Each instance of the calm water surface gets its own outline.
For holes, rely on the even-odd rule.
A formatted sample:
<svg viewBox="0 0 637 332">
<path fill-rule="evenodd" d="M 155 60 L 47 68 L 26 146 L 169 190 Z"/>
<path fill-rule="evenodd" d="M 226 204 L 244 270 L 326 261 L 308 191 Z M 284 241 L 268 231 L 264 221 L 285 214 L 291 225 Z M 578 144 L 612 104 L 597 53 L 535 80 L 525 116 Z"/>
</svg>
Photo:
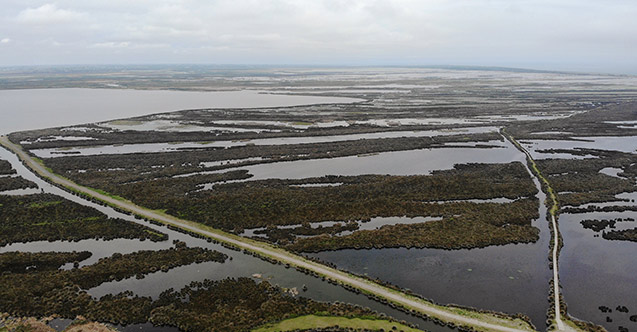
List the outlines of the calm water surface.
<svg viewBox="0 0 637 332">
<path fill-rule="evenodd" d="M 240 108 L 275 107 L 327 103 L 348 103 L 362 101 L 361 99 L 337 97 L 299 96 L 264 94 L 254 90 L 206 92 L 153 90 L 106 89 L 67 88 L 63 89 L 44 89 L 0 90 L 0 135 L 16 131 L 82 124 L 144 115 L 186 109 L 213 108 Z"/>
<path fill-rule="evenodd" d="M 540 241 L 530 244 L 515 244 L 467 250 L 414 249 L 396 248 L 357 250 L 350 249 L 317 253 L 310 255 L 335 264 L 340 268 L 388 281 L 442 304 L 458 304 L 511 313 L 523 313 L 529 316 L 538 329 L 544 329 L 545 325 L 548 293 L 551 274 L 548 268 L 548 241 L 550 237 L 546 217 L 546 207 L 542 204 L 539 208 L 540 219 L 533 221 L 533 226 L 540 229 Z M 524 161 L 523 155 L 511 146 L 511 155 L 504 153 L 509 162 L 516 161 Z M 489 160 L 488 152 L 479 159 L 473 159 L 483 162 L 502 162 L 499 156 Z M 542 203 L 546 196 L 540 191 L 537 196 Z M 534 178 L 535 185 L 539 188 L 539 182 Z M 503 149 L 487 149 L 497 151 Z"/>
<path fill-rule="evenodd" d="M 416 175 L 429 174 L 435 170 L 451 169 L 457 164 L 477 162 L 478 163 L 508 163 L 519 159 L 520 152 L 509 144 L 493 148 L 440 148 L 400 151 L 395 151 L 344 157 L 290 161 L 258 164 L 249 166 L 224 169 L 220 171 L 207 171 L 180 175 L 176 177 L 188 176 L 198 174 L 208 174 L 238 170 L 247 170 L 252 176 L 248 181 L 268 179 L 299 179 L 331 175 L 354 176 L 368 174 L 391 175 Z M 493 143 L 498 144 L 498 140 Z"/>
<path fill-rule="evenodd" d="M 618 137 L 606 136 L 600 136 L 598 137 L 577 137 L 573 140 L 524 140 L 524 145 L 531 153 L 534 159 L 546 159 L 550 158 L 555 159 L 581 159 L 588 156 L 583 156 L 567 154 L 554 154 L 537 152 L 540 150 L 553 149 L 565 149 L 569 150 L 582 149 L 594 149 L 625 152 L 628 153 L 637 153 L 637 136 L 622 136 Z M 589 155 L 588 157 L 593 157 Z"/>
<path fill-rule="evenodd" d="M 567 302 L 570 314 L 576 317 L 592 321 L 605 327 L 610 331 L 617 331 L 619 326 L 628 327 L 631 331 L 637 328 L 637 323 L 629 321 L 629 316 L 637 314 L 637 243 L 626 241 L 610 241 L 593 235 L 600 234 L 582 227 L 580 221 L 586 219 L 610 219 L 631 217 L 637 220 L 637 212 L 623 212 L 572 214 L 561 214 L 559 220 L 561 233 L 564 239 L 564 246 L 561 253 L 560 262 L 560 273 L 564 296 Z M 637 228 L 637 222 L 622 222 L 617 224 L 616 230 Z M 627 315 L 615 310 L 620 305 L 628 307 L 630 311 Z M 612 313 L 602 313 L 597 307 L 606 306 L 613 309 Z M 605 317 L 611 317 L 612 322 L 607 322 Z"/>
</svg>

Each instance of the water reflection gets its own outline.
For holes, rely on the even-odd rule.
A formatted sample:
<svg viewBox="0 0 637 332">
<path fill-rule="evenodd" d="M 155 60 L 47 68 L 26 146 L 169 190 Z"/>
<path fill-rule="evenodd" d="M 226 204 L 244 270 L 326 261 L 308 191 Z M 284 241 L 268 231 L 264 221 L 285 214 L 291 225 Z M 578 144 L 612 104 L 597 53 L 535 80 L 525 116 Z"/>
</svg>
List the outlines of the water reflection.
<svg viewBox="0 0 637 332">
<path fill-rule="evenodd" d="M 570 140 L 524 140 L 524 145 L 530 152 L 534 159 L 559 158 L 570 159 L 578 159 L 594 157 L 590 155 L 580 156 L 582 155 L 561 154 L 543 153 L 539 152 L 540 150 L 557 149 L 573 150 L 580 149 L 593 149 L 624 152 L 629 153 L 637 153 L 637 136 L 624 136 L 620 137 L 608 136 L 597 136 L 595 137 L 577 137 Z"/>
<path fill-rule="evenodd" d="M 497 148 L 438 148 L 417 150 L 397 151 L 363 155 L 321 159 L 301 160 L 260 164 L 242 167 L 224 169 L 223 172 L 234 170 L 248 170 L 253 176 L 248 181 L 268 179 L 299 179 L 331 175 L 354 176 L 368 174 L 393 175 L 418 175 L 429 174 L 435 170 L 452 169 L 455 164 L 476 163 L 508 163 L 519 158 L 519 152 L 512 146 Z M 181 176 L 216 173 L 221 171 L 211 171 L 186 174 Z"/>
<path fill-rule="evenodd" d="M 206 92 L 185 91 L 111 89 L 66 88 L 62 89 L 42 89 L 0 90 L 0 97 L 4 108 L 12 115 L 6 116 L 0 124 L 0 135 L 15 131 L 106 121 L 118 118 L 130 117 L 186 109 L 276 107 L 328 103 L 349 103 L 363 101 L 360 99 L 339 97 L 279 95 L 268 93 L 261 93 L 255 90 Z"/>
<path fill-rule="evenodd" d="M 532 222 L 533 226 L 540 229 L 540 239 L 536 243 L 526 244 L 515 244 L 467 250 L 413 249 L 397 248 L 354 250 L 350 249 L 317 253 L 309 255 L 336 264 L 339 268 L 388 281 L 444 304 L 452 303 L 511 313 L 523 313 L 529 316 L 537 327 L 545 326 L 549 281 L 552 276 L 548 267 L 549 232 L 545 205 L 540 203 L 539 210 L 540 218 Z M 526 165 L 523 155 L 511 145 L 511 155 L 505 154 L 509 161 L 521 161 Z M 540 189 L 539 181 L 533 176 L 533 181 L 539 191 L 537 195 L 539 202 L 544 202 L 546 196 Z M 502 155 L 489 160 L 489 154 L 483 154 L 480 162 L 496 162 Z M 493 151 L 501 151 L 504 149 L 493 149 Z"/>
<path fill-rule="evenodd" d="M 563 288 L 563 295 L 568 304 L 569 313 L 576 317 L 585 318 L 603 326 L 609 331 L 617 330 L 619 326 L 631 327 L 636 323 L 629 321 L 629 315 L 634 315 L 637 310 L 637 268 L 637 243 L 626 241 L 610 241 L 603 238 L 591 230 L 583 228 L 579 221 L 586 219 L 605 219 L 628 218 L 637 219 L 637 212 L 631 211 L 624 212 L 600 212 L 580 214 L 561 214 L 559 219 L 561 233 L 564 240 L 564 246 L 561 252 L 560 263 L 561 284 Z M 617 224 L 616 229 L 631 229 L 637 227 L 636 222 L 623 222 Z M 617 312 L 615 308 L 620 305 L 628 307 L 632 311 L 628 314 Z M 613 309 L 613 313 L 603 313 L 599 310 L 598 306 L 606 306 Z M 613 322 L 607 322 L 606 317 L 610 317 Z"/>
</svg>

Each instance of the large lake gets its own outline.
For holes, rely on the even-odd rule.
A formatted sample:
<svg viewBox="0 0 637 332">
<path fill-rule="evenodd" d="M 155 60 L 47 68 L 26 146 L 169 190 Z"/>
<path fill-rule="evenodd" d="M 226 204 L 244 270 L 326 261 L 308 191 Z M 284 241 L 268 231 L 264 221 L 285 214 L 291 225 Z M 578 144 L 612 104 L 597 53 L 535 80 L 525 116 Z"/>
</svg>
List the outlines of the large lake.
<svg viewBox="0 0 637 332">
<path fill-rule="evenodd" d="M 186 109 L 217 108 L 239 108 L 280 107 L 313 104 L 338 103 L 348 103 L 362 101 L 361 99 L 338 97 L 283 95 L 264 93 L 254 90 L 205 92 L 186 91 L 111 89 L 64 88 L 66 89 L 46 89 L 0 90 L 0 135 L 16 131 L 82 124 Z"/>
</svg>

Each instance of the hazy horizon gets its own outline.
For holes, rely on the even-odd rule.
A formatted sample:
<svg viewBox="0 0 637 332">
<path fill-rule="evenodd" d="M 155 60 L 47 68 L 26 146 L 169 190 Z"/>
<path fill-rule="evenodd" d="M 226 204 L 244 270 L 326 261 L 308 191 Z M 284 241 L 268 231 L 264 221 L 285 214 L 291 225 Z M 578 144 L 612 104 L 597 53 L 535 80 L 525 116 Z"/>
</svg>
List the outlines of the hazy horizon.
<svg viewBox="0 0 637 332">
<path fill-rule="evenodd" d="M 628 0 L 594 1 L 563 0 L 559 1 L 447 0 L 342 1 L 336 0 L 310 1 L 273 0 L 269 1 L 199 1 L 195 0 L 127 1 L 31 0 L 27 1 L 10 0 L 3 2 L 3 13 L 0 17 L 0 67 L 66 65 L 201 64 L 322 67 L 359 66 L 479 66 L 590 73 L 637 74 L 637 20 L 637 4 Z"/>
<path fill-rule="evenodd" d="M 489 71 L 543 73 L 583 75 L 637 76 L 637 72 L 633 73 L 620 73 L 597 71 L 564 70 L 548 68 L 544 69 L 537 68 L 521 67 L 488 66 L 455 64 L 409 65 L 380 64 L 376 65 L 355 65 L 333 64 L 328 65 L 314 64 L 240 64 L 190 63 L 105 63 L 101 64 L 91 63 L 71 63 L 69 64 L 48 64 L 26 65 L 10 65 L 6 66 L 0 65 L 0 72 L 22 72 L 26 70 L 31 70 L 45 72 L 58 69 L 74 70 L 80 72 L 87 70 L 97 70 L 102 69 L 106 72 L 114 70 L 147 70 L 157 69 L 174 70 L 183 67 L 200 67 L 204 69 L 231 70 L 248 70 L 297 69 L 301 70 L 324 69 L 339 70 L 358 69 L 403 69 L 407 68 L 422 69 L 470 71 Z"/>
</svg>

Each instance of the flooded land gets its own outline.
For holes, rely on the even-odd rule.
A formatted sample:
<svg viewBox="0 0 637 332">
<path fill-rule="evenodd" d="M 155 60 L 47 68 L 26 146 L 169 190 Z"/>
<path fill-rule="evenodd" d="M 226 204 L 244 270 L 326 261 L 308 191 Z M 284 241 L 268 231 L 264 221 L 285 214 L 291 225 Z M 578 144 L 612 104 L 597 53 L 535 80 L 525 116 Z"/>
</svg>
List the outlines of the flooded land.
<svg viewBox="0 0 637 332">
<path fill-rule="evenodd" d="M 51 71 L 47 85 L 24 83 L 16 73 L 0 83 L 0 98 L 16 118 L 0 126 L 0 131 L 52 173 L 117 200 L 274 247 L 444 306 L 468 307 L 524 320 L 535 330 L 552 330 L 560 319 L 552 305 L 556 297 L 562 319 L 589 331 L 637 329 L 637 126 L 637 77 L 539 72 L 427 68 L 285 69 L 220 71 L 204 67 L 197 70 L 137 71 L 135 75 L 116 73 L 66 76 Z M 65 325 L 78 315 L 120 326 L 124 330 L 242 331 L 290 318 L 322 312 L 329 316 L 387 318 L 429 331 L 457 330 L 457 325 L 423 318 L 413 310 L 332 282 L 322 276 L 213 241 L 193 232 L 184 232 L 103 204 L 88 196 L 62 189 L 38 177 L 11 152 L 0 147 L 0 265 L 3 269 L 0 310 L 15 316 L 56 316 Z M 555 296 L 552 249 L 558 236 L 559 294 Z M 197 305 L 214 308 L 215 315 L 198 309 Z M 257 299 L 254 304 L 240 300 L 247 297 Z"/>
</svg>

